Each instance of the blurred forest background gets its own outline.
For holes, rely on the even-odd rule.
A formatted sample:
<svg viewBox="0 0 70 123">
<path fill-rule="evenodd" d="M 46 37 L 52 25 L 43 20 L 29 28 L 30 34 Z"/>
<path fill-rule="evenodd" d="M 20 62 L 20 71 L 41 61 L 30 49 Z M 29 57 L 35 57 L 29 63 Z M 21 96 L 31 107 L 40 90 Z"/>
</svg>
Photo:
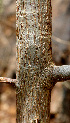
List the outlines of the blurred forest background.
<svg viewBox="0 0 70 123">
<path fill-rule="evenodd" d="M 3 77 L 9 77 L 15 79 L 16 77 L 16 30 L 16 1 L 14 0 L 0 0 L 0 76 Z M 63 65 L 70 64 L 70 21 L 70 1 L 68 0 L 52 0 L 52 46 L 53 60 L 56 65 Z M 52 91 L 51 102 L 51 110 L 50 108 L 51 115 L 51 119 L 50 123 L 70 123 L 70 86 L 69 81 L 65 81 L 67 82 L 61 83 L 61 82 L 56 84 Z M 16 123 L 16 88 L 14 84 L 2 83 L 0 83 L 0 123 Z"/>
</svg>

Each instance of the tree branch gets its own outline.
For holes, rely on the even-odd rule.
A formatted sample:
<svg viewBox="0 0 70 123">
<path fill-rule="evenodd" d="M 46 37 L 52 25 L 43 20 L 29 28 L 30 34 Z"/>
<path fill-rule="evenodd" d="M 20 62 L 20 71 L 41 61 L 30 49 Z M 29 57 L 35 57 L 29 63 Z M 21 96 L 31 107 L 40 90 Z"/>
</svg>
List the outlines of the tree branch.
<svg viewBox="0 0 70 123">
<path fill-rule="evenodd" d="M 52 82 L 56 82 L 63 81 L 70 80 L 70 65 L 64 65 L 62 66 L 54 66 L 52 72 L 50 69 L 49 72 L 50 78 Z M 0 77 L 0 82 L 2 82 L 15 83 L 16 85 L 17 80 L 15 79 L 8 78 L 4 77 Z"/>
<path fill-rule="evenodd" d="M 8 78 L 4 77 L 0 77 L 0 82 L 5 82 L 12 83 L 16 83 L 17 80 L 15 79 Z"/>
<path fill-rule="evenodd" d="M 53 83 L 53 81 L 56 82 L 68 80 L 70 80 L 70 65 L 64 65 L 62 66 L 55 66 L 53 67 L 53 71 L 51 73 L 51 79 Z"/>
</svg>

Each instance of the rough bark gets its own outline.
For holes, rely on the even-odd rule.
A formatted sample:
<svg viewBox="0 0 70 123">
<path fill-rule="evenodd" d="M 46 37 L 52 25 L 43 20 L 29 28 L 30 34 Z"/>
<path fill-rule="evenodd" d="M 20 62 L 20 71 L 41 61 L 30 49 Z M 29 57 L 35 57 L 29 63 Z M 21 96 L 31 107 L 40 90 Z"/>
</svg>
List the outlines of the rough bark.
<svg viewBox="0 0 70 123">
<path fill-rule="evenodd" d="M 17 11 L 16 15 L 17 23 L 16 21 L 17 39 L 17 78 L 19 87 L 16 89 L 17 93 L 17 123 L 40 123 L 49 123 L 50 117 L 50 108 L 50 91 L 52 90 L 48 90 L 48 86 L 51 87 L 52 86 L 49 82 L 48 76 L 47 79 L 44 73 L 45 73 L 45 69 L 47 66 L 47 68 L 51 66 L 52 60 L 51 38 L 52 29 L 51 28 L 51 0 L 47 0 L 43 1 L 41 0 L 37 0 L 31 1 L 33 0 L 27 1 L 29 0 L 22 1 L 24 0 L 20 1 L 17 0 Z M 47 83 L 46 86 L 47 84 L 46 88 L 44 84 L 44 83 Z"/>
<path fill-rule="evenodd" d="M 52 58 L 51 38 L 52 32 L 52 23 L 51 18 L 52 14 L 51 9 L 51 0 L 24 0 L 26 1 L 22 0 L 21 1 L 17 0 L 16 7 L 17 8 L 16 15 L 16 37 L 17 41 L 16 45 L 17 51 L 16 56 L 17 54 L 17 77 L 16 79 L 18 80 L 16 90 L 16 99 L 17 107 L 16 105 L 17 111 L 17 118 L 16 122 L 19 123 L 49 123 L 50 121 L 50 107 L 51 91 L 55 84 L 58 79 L 60 80 L 65 79 L 63 74 L 63 72 L 61 77 L 61 71 L 62 73 L 64 69 L 65 71 L 65 67 L 56 67 L 53 65 Z M 53 81 L 56 80 L 55 82 Z"/>
<path fill-rule="evenodd" d="M 52 61 L 52 57 L 51 38 L 52 31 L 51 16 L 52 15 L 51 8 L 51 0 L 21 0 L 17 0 L 16 3 L 16 9 L 17 7 L 16 16 L 16 37 L 17 41 L 16 45 L 17 53 L 16 51 L 17 59 L 17 79 L 4 78 L 2 77 L 0 78 L 0 82 L 15 82 L 16 84 L 16 99 L 17 107 L 16 105 L 17 111 L 17 123 L 49 123 L 50 121 L 50 107 L 51 95 L 51 91 L 57 81 L 61 81 L 65 80 L 70 79 L 70 66 L 54 66 Z"/>
</svg>

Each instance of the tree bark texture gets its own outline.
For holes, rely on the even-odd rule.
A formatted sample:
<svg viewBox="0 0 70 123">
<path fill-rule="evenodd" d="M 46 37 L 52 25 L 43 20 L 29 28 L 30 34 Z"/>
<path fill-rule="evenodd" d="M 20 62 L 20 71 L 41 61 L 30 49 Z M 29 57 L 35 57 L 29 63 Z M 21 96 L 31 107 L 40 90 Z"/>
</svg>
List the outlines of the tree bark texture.
<svg viewBox="0 0 70 123">
<path fill-rule="evenodd" d="M 52 26 L 51 15 L 52 17 L 51 8 L 51 0 L 17 0 L 16 3 L 17 12 L 16 13 L 16 31 L 17 45 L 16 43 L 17 51 L 17 74 L 18 86 L 16 90 L 17 95 L 16 100 L 17 98 L 17 123 L 49 123 L 50 121 L 50 108 L 50 96 L 52 84 L 48 78 L 45 73 L 45 68 L 49 69 L 52 63 L 52 53 L 51 42 Z"/>
<path fill-rule="evenodd" d="M 51 91 L 57 81 L 61 81 L 65 80 L 70 79 L 70 66 L 54 66 L 52 60 L 52 49 L 51 44 L 52 26 L 52 22 L 51 18 L 52 14 L 51 0 L 17 0 L 16 3 L 16 40 L 17 38 L 16 48 L 17 52 L 16 53 L 17 59 L 16 81 L 17 79 L 16 86 L 16 100 L 17 106 L 16 104 L 17 112 L 17 123 L 49 123 L 50 121 L 50 107 Z"/>
</svg>

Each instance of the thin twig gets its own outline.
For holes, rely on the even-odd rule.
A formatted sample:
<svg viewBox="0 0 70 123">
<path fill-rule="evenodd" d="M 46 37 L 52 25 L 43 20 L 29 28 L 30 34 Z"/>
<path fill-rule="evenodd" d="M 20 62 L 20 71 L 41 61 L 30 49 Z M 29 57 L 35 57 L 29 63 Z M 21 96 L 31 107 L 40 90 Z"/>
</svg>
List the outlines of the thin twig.
<svg viewBox="0 0 70 123">
<path fill-rule="evenodd" d="M 17 80 L 15 79 L 8 78 L 4 77 L 0 77 L 0 82 L 5 82 L 12 83 L 16 83 Z"/>
<path fill-rule="evenodd" d="M 52 39 L 57 42 L 62 44 L 69 45 L 70 47 L 70 41 L 63 40 L 53 35 L 52 34 Z"/>
</svg>

